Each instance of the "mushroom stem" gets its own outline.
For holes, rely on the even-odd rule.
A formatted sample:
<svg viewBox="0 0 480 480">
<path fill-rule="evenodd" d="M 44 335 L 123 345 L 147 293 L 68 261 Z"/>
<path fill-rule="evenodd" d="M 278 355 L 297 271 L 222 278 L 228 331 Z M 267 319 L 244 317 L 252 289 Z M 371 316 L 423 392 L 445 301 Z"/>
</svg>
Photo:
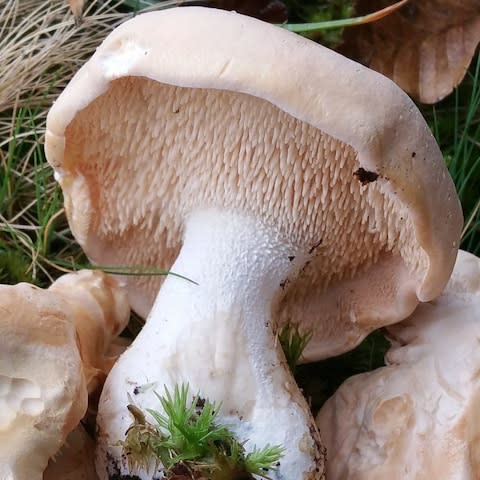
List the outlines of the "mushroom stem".
<svg viewBox="0 0 480 480">
<path fill-rule="evenodd" d="M 129 349 L 116 364 L 107 380 L 100 402 L 98 422 L 100 432 L 97 470 L 102 480 L 119 471 L 129 474 L 121 449 L 112 445 L 123 439 L 130 422 L 127 407 L 133 397 L 139 408 L 160 408 L 152 389 L 162 394 L 164 385 L 170 388 L 175 384 L 188 383 L 192 392 L 221 403 L 220 421 L 229 425 L 249 452 L 254 446 L 281 445 L 286 449 L 277 471 L 268 474 L 275 480 L 320 479 L 323 471 L 323 459 L 320 449 L 320 440 L 307 405 L 289 370 L 271 327 L 271 310 L 282 281 L 297 270 L 305 256 L 295 246 L 284 241 L 279 233 L 242 214 L 212 210 L 196 211 L 187 218 L 183 246 L 172 270 L 196 281 L 197 285 L 175 277 L 167 277 L 158 295 L 145 327 Z M 135 472 L 142 480 L 151 478 L 152 472 Z M 153 385 L 151 390 L 142 385 Z"/>
</svg>

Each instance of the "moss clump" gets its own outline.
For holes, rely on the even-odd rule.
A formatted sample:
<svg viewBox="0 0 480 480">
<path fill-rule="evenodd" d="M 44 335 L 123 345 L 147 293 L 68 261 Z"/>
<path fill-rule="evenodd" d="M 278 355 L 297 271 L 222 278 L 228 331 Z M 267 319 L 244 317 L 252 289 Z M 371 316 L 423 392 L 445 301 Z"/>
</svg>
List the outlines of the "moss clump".
<svg viewBox="0 0 480 480">
<path fill-rule="evenodd" d="M 163 396 L 156 394 L 164 413 L 154 410 L 146 409 L 156 423 L 147 422 L 145 413 L 133 404 L 127 406 L 134 420 L 127 431 L 125 440 L 119 442 L 127 459 L 130 469 L 140 468 L 148 471 L 162 468 L 167 478 L 177 478 L 194 479 L 206 478 L 213 480 L 241 480 L 254 479 L 253 475 L 268 479 L 268 472 L 276 468 L 284 452 L 281 446 L 267 446 L 260 449 L 255 446 L 250 453 L 246 453 L 243 444 L 237 441 L 229 428 L 216 422 L 220 406 L 196 395 L 189 403 L 189 385 L 175 386 L 173 394 L 166 388 Z"/>
</svg>

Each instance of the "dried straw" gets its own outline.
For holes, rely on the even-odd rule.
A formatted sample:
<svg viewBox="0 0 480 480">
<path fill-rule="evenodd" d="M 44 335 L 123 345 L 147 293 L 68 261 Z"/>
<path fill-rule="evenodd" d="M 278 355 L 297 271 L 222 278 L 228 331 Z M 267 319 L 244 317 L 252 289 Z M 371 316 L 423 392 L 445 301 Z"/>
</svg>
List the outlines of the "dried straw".
<svg viewBox="0 0 480 480">
<path fill-rule="evenodd" d="M 44 160 L 43 143 L 47 113 L 53 101 L 75 73 L 112 29 L 135 14 L 136 0 L 95 0 L 86 3 L 82 21 L 75 19 L 67 0 L 0 0 L 0 255 L 20 253 L 30 260 L 31 281 L 52 280 L 56 274 L 52 269 L 52 261 L 80 256 L 80 250 L 71 237 L 63 214 L 61 197 L 51 170 Z M 166 0 L 148 8 L 165 8 L 177 5 L 179 0 Z"/>
<path fill-rule="evenodd" d="M 0 147 L 6 144 L 8 132 L 11 128 L 11 112 L 23 106 L 42 106 L 41 111 L 37 112 L 37 127 L 42 127 L 42 120 L 53 100 L 75 72 L 93 52 L 105 36 L 117 25 L 135 14 L 130 11 L 122 10 L 123 0 L 93 0 L 87 3 L 82 20 L 77 23 L 66 0 L 0 0 Z M 157 3 L 156 8 L 164 8 L 178 4 L 177 0 Z M 4 112 L 10 112 L 5 119 Z"/>
</svg>

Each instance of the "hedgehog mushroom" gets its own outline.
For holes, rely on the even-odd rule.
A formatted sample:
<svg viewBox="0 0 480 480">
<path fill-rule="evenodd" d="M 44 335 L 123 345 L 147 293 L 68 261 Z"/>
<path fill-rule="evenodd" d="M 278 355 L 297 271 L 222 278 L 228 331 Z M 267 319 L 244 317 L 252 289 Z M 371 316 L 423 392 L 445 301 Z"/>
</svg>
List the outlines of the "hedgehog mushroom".
<svg viewBox="0 0 480 480">
<path fill-rule="evenodd" d="M 110 339 L 124 327 L 129 317 L 129 309 L 125 294 L 115 280 L 107 278 L 102 272 L 79 272 L 64 276 L 46 291 L 25 283 L 12 286 L 0 285 L 0 478 L 7 480 L 41 480 L 50 457 L 56 454 L 70 431 L 76 427 L 87 410 L 88 395 L 98 383 L 98 379 L 105 376 L 104 368 L 110 368 L 111 359 L 104 359 Z M 96 356 L 91 354 L 96 348 Z"/>
<path fill-rule="evenodd" d="M 320 410 L 317 421 L 327 445 L 329 457 L 327 478 L 333 480 L 411 480 L 447 479 L 452 480 L 475 480 L 480 472 L 480 426 L 478 415 L 480 408 L 480 347 L 480 259 L 466 252 L 460 252 L 450 281 L 445 291 L 438 300 L 420 305 L 411 317 L 397 325 L 388 327 L 393 343 L 386 356 L 386 367 L 348 379 Z"/>
<path fill-rule="evenodd" d="M 383 324 L 406 318 L 418 303 L 440 294 L 454 263 L 462 221 L 459 203 L 435 141 L 414 104 L 391 81 L 312 42 L 271 25 L 235 13 L 195 7 L 143 14 L 114 30 L 69 84 L 49 112 L 45 150 L 62 186 L 72 231 L 92 261 L 105 264 L 163 266 L 196 281 L 198 285 L 169 275 L 160 285 L 149 277 L 126 279 L 131 306 L 145 316 L 156 301 L 143 330 L 112 370 L 103 391 L 98 418 L 99 443 L 97 471 L 102 479 L 118 471 L 130 475 L 120 448 L 112 446 L 123 438 L 131 420 L 126 409 L 132 395 L 140 408 L 159 408 L 154 394 L 136 387 L 152 382 L 159 389 L 188 381 L 192 391 L 222 403 L 221 420 L 232 426 L 248 450 L 254 445 L 283 444 L 287 451 L 272 479 L 322 479 L 324 466 L 322 450 L 307 407 L 276 344 L 272 324 L 282 303 L 310 301 L 327 320 L 315 330 L 317 347 L 332 342 L 334 351 L 354 345 L 361 335 Z M 151 472 L 135 471 L 141 479 L 151 479 Z M 298 281 L 308 293 L 298 296 Z"/>
</svg>

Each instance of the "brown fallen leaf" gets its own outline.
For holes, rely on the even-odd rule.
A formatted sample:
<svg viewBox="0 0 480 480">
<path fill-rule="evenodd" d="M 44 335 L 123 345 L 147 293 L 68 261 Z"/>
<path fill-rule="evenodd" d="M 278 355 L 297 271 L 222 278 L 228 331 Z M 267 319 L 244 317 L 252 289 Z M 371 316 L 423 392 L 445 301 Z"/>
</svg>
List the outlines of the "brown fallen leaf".
<svg viewBox="0 0 480 480">
<path fill-rule="evenodd" d="M 339 50 L 346 55 L 393 79 L 399 86 L 421 102 L 434 103 L 448 95 L 462 80 L 480 41 L 480 0 L 411 0 L 408 4 L 383 19 L 371 24 L 344 30 L 344 43 Z M 394 3 L 394 0 L 355 0 L 355 15 L 362 15 L 378 10 Z"/>
</svg>

